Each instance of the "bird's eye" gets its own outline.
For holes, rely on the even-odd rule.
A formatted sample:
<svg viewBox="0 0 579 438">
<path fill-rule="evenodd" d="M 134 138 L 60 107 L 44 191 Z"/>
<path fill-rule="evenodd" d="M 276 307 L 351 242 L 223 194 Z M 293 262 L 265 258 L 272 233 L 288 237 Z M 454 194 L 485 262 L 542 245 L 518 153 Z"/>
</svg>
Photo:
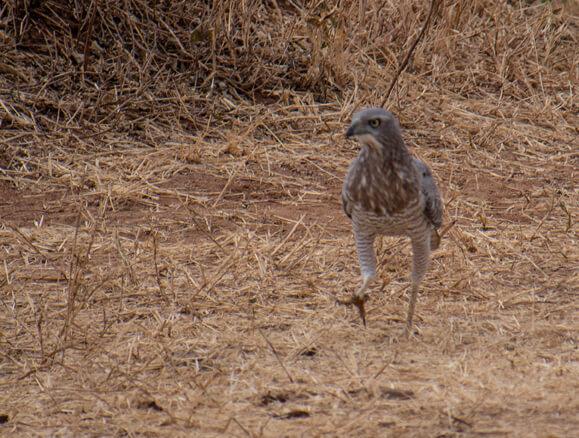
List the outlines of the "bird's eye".
<svg viewBox="0 0 579 438">
<path fill-rule="evenodd" d="M 378 119 L 372 119 L 369 121 L 369 125 L 373 128 L 377 128 L 380 124 L 380 120 Z"/>
</svg>

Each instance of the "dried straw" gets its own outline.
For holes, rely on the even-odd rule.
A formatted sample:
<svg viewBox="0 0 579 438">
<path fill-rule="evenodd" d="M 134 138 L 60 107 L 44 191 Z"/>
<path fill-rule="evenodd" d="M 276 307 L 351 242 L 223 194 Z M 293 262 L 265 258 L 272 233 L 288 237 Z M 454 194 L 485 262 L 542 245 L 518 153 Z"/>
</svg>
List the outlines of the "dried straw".
<svg viewBox="0 0 579 438">
<path fill-rule="evenodd" d="M 12 0 L 0 7 L 0 295 L 0 436 L 570 436 L 577 428 L 579 246 L 578 241 L 577 144 L 578 10 L 575 2 L 440 1 L 422 38 L 418 39 L 431 3 L 415 1 L 275 1 L 167 2 L 94 0 L 90 2 Z M 378 245 L 381 273 L 368 306 L 368 329 L 362 329 L 355 311 L 335 304 L 335 299 L 358 285 L 359 277 L 351 230 L 338 202 L 341 181 L 358 148 L 342 136 L 354 109 L 379 104 L 408 52 L 410 57 L 385 105 L 399 117 L 409 147 L 432 166 L 446 203 L 446 222 L 458 222 L 435 255 L 417 306 L 417 333 L 408 343 L 401 340 L 409 272 L 409 245 L 404 239 L 383 239 Z"/>
</svg>

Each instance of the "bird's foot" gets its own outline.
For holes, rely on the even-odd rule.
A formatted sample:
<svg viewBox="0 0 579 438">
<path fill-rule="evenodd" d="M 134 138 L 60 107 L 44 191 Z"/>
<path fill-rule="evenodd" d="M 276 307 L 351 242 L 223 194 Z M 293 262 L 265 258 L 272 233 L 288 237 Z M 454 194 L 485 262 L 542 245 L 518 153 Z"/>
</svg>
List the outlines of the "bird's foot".
<svg viewBox="0 0 579 438">
<path fill-rule="evenodd" d="M 366 314 L 364 305 L 366 301 L 370 298 L 365 293 L 359 294 L 354 293 L 348 298 L 343 300 L 337 299 L 337 303 L 345 305 L 355 305 L 358 309 L 361 318 L 363 323 L 364 327 L 366 327 Z"/>
</svg>

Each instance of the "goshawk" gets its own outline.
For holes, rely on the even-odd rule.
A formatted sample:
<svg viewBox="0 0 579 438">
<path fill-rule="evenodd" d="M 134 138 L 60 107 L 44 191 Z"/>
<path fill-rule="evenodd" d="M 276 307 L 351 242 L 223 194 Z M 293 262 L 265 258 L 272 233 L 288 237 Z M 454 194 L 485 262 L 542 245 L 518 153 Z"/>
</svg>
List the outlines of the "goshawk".
<svg viewBox="0 0 579 438">
<path fill-rule="evenodd" d="M 411 280 L 412 286 L 405 331 L 406 335 L 411 328 L 418 288 L 429 265 L 430 252 L 438 247 L 440 239 L 437 229 L 442 225 L 442 202 L 430 169 L 425 163 L 411 155 L 403 140 L 399 124 L 392 113 L 380 108 L 363 109 L 355 113 L 346 136 L 355 137 L 362 143 L 360 153 L 351 165 L 343 185 L 342 200 L 344 211 L 352 221 L 362 278 L 362 285 L 347 302 L 357 305 L 365 326 L 365 311 L 366 291 L 376 276 L 376 259 L 374 249 L 375 237 L 381 235 L 395 236 L 404 235 L 410 237 L 413 251 Z"/>
</svg>

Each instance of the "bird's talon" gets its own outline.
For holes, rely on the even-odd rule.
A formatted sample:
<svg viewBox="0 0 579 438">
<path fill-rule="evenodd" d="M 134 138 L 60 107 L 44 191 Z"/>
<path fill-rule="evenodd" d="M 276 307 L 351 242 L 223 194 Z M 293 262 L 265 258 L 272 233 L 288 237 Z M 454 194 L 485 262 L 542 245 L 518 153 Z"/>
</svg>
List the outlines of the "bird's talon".
<svg viewBox="0 0 579 438">
<path fill-rule="evenodd" d="M 364 305 L 368 298 L 365 294 L 361 296 L 357 296 L 353 297 L 353 303 L 357 308 L 358 306 L 359 313 L 363 323 L 364 327 L 366 327 L 366 314 Z"/>
<path fill-rule="evenodd" d="M 358 306 L 362 305 L 363 306 L 365 302 L 369 300 L 369 296 L 365 294 L 360 295 L 352 294 L 349 298 L 341 299 L 336 299 L 336 302 L 343 305 L 354 305 Z"/>
<path fill-rule="evenodd" d="M 366 328 L 366 321 L 365 302 L 369 300 L 369 296 L 365 294 L 352 294 L 350 297 L 342 300 L 338 299 L 336 300 L 339 304 L 346 305 L 353 305 L 357 307 L 364 326 Z"/>
</svg>

